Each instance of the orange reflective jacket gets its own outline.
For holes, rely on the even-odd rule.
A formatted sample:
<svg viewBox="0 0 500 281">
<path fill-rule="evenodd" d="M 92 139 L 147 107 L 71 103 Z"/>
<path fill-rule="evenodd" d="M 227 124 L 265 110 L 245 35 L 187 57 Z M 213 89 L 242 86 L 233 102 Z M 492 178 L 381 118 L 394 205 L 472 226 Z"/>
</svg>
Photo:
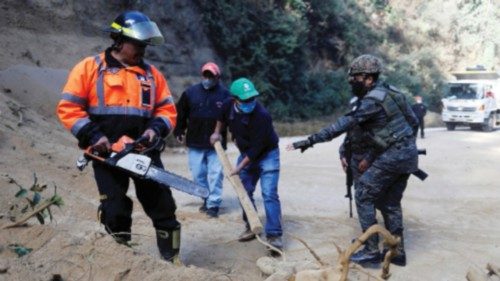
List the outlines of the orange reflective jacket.
<svg viewBox="0 0 500 281">
<path fill-rule="evenodd" d="M 175 127 L 177 114 L 171 93 L 164 77 L 154 66 L 145 64 L 142 68 L 138 66 L 120 67 L 108 67 L 105 58 L 105 52 L 93 57 L 88 57 L 76 65 L 72 70 L 64 87 L 61 100 L 57 107 L 57 114 L 63 125 L 80 139 L 82 128 L 94 126 L 94 131 L 98 130 L 113 141 L 125 134 L 135 138 L 147 128 L 152 120 L 162 120 L 162 126 L 167 127 L 164 131 L 169 132 Z"/>
</svg>

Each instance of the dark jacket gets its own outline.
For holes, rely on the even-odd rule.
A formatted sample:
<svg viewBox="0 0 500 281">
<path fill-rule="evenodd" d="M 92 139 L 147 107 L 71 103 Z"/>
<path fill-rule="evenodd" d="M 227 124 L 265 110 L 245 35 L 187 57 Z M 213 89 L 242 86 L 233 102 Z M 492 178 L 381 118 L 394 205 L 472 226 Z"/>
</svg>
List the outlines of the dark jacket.
<svg viewBox="0 0 500 281">
<path fill-rule="evenodd" d="M 426 115 L 427 109 L 427 107 L 422 103 L 416 103 L 412 105 L 412 109 L 418 119 L 422 119 Z"/>
<path fill-rule="evenodd" d="M 258 160 L 268 152 L 279 147 L 278 146 L 279 139 L 274 129 L 271 116 L 263 106 L 258 101 L 254 110 L 248 114 L 239 113 L 235 108 L 234 99 L 230 98 L 224 102 L 219 120 L 228 126 L 233 138 L 242 155 L 249 157 L 252 162 Z"/>
<path fill-rule="evenodd" d="M 209 138 L 214 131 L 217 119 L 219 115 L 223 102 L 228 98 L 230 94 L 226 87 L 219 82 L 215 87 L 208 90 L 204 89 L 201 83 L 196 84 L 188 88 L 182 95 L 176 106 L 177 108 L 177 125 L 174 131 L 176 137 L 186 133 L 186 146 L 196 148 L 212 148 Z M 223 138 L 222 144 L 225 148 L 226 142 L 226 132 L 221 133 Z"/>
<path fill-rule="evenodd" d="M 359 126 L 369 134 L 371 135 L 380 128 L 387 128 L 394 118 L 403 122 L 405 126 L 401 126 L 402 131 L 406 132 L 404 137 L 398 139 L 378 155 L 373 165 L 378 165 L 379 168 L 402 173 L 410 173 L 415 172 L 418 168 L 418 156 L 414 138 L 409 127 L 413 128 L 418 125 L 418 120 L 411 110 L 410 104 L 405 100 L 404 107 L 400 108 L 400 114 L 389 117 L 384 109 L 383 104 L 370 97 L 373 92 L 380 91 L 388 91 L 392 89 L 380 83 L 365 96 L 360 100 L 359 107 L 351 114 L 345 115 L 337 119 L 336 122 L 314 134 L 309 137 L 312 143 L 326 142 L 357 126 Z M 399 116 L 404 113 L 407 118 L 406 120 Z M 394 134 L 399 136 L 399 131 Z M 396 94 L 403 95 L 401 92 Z"/>
</svg>

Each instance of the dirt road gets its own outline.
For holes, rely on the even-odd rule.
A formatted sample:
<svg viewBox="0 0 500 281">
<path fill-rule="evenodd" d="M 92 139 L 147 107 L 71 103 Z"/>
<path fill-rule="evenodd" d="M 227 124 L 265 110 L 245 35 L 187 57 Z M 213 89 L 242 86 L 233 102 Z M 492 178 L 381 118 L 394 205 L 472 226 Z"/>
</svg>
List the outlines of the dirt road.
<svg viewBox="0 0 500 281">
<path fill-rule="evenodd" d="M 411 176 L 403 202 L 408 263 L 406 267 L 393 266 L 393 280 L 463 280 L 469 267 L 483 269 L 487 262 L 500 261 L 500 220 L 497 213 L 500 205 L 500 195 L 498 179 L 498 168 L 500 164 L 500 131 L 491 133 L 473 132 L 465 128 L 452 132 L 438 128 L 427 130 L 427 138 L 418 140 L 418 147 L 427 149 L 428 155 L 420 158 L 421 168 L 431 175 L 424 183 Z M 340 138 L 329 143 L 320 144 L 304 153 L 283 151 L 283 147 L 294 139 L 286 138 L 281 140 L 281 175 L 279 189 L 283 210 L 284 232 L 303 238 L 325 260 L 334 264 L 337 257 L 333 242 L 345 249 L 352 238 L 360 234 L 356 213 L 352 219 L 348 218 L 348 204 L 345 198 L 344 176 L 337 159 Z M 249 280 L 259 279 L 259 273 L 254 266 L 256 259 L 265 254 L 265 249 L 258 242 L 240 243 L 234 241 L 243 227 L 240 218 L 240 211 L 230 185 L 226 181 L 221 217 L 217 220 L 207 220 L 202 216 L 189 217 L 185 223 L 182 257 L 185 263 L 240 274 Z M 289 236 L 285 236 L 285 248 L 289 260 L 314 260 L 301 245 Z M 165 156 L 166 165 L 179 173 L 188 175 L 185 153 Z M 200 201 L 176 193 L 180 212 L 195 213 Z M 261 198 L 259 194 L 257 205 L 264 220 Z M 237 155 L 233 147 L 229 152 L 233 160 Z"/>
<path fill-rule="evenodd" d="M 66 280 L 226 280 L 265 280 L 255 265 L 256 260 L 266 254 L 265 248 L 257 242 L 240 243 L 235 240 L 243 228 L 240 209 L 233 188 L 225 181 L 222 208 L 219 219 L 209 219 L 197 211 L 202 200 L 174 191 L 178 207 L 178 216 L 183 226 L 182 233 L 181 260 L 187 267 L 174 267 L 159 260 L 152 225 L 135 199 L 133 217 L 133 247 L 129 248 L 115 244 L 96 221 L 96 209 L 99 203 L 91 168 L 81 174 L 72 166 L 79 153 L 74 140 L 54 119 L 41 116 L 29 107 L 22 109 L 23 123 L 18 125 L 20 118 L 15 108 L 23 105 L 0 93 L 0 170 L 1 174 L 0 203 L 0 223 L 7 224 L 7 209 L 13 202 L 13 194 L 19 189 L 8 181 L 9 177 L 28 187 L 32 182 L 32 173 L 36 172 L 39 180 L 52 187 L 55 183 L 66 204 L 61 210 L 54 210 L 55 222 L 41 227 L 35 220 L 30 221 L 28 227 L 0 231 L 0 272 L 0 280 L 48 280 L 55 274 L 60 274 Z M 421 168 L 431 175 L 424 183 L 411 177 L 403 202 L 408 263 L 406 267 L 391 266 L 393 274 L 390 280 L 464 280 L 469 267 L 484 268 L 487 262 L 500 262 L 500 220 L 497 213 L 500 205 L 500 194 L 497 180 L 500 161 L 500 130 L 491 133 L 473 132 L 465 129 L 449 132 L 442 129 L 428 129 L 426 139 L 418 139 L 419 147 L 427 149 L 429 155 L 421 158 Z M 290 236 L 303 238 L 324 261 L 335 264 L 338 255 L 333 243 L 345 249 L 353 238 L 360 234 L 357 218 L 348 218 L 348 202 L 345 198 L 344 176 L 339 164 L 337 151 L 341 138 L 328 143 L 316 145 L 305 153 L 282 151 L 285 146 L 297 138 L 284 138 L 279 142 L 282 149 L 279 192 L 282 204 L 286 256 L 289 261 L 315 261 L 304 247 Z M 165 152 L 163 158 L 167 168 L 188 177 L 187 155 L 182 148 Z M 18 243 L 33 248 L 33 252 L 20 259 L 8 249 L 8 244 Z M 257 205 L 262 219 L 263 211 L 259 187 L 257 193 Z M 232 160 L 238 155 L 233 145 L 227 150 Z M 128 192 L 134 198 L 134 187 Z M 375 274 L 379 269 L 369 269 Z"/>
</svg>

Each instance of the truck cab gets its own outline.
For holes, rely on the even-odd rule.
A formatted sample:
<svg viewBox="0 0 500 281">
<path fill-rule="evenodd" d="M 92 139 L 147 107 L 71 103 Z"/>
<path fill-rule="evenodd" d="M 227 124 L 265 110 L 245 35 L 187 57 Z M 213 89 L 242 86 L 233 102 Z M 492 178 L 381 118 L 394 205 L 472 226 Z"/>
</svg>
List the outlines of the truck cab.
<svg viewBox="0 0 500 281">
<path fill-rule="evenodd" d="M 442 119 L 449 131 L 454 130 L 457 125 L 465 125 L 474 130 L 492 131 L 500 120 L 500 73 L 476 69 L 463 72 L 457 72 L 453 73 L 457 80 L 448 82 L 442 102 L 443 106 L 442 115 Z"/>
</svg>

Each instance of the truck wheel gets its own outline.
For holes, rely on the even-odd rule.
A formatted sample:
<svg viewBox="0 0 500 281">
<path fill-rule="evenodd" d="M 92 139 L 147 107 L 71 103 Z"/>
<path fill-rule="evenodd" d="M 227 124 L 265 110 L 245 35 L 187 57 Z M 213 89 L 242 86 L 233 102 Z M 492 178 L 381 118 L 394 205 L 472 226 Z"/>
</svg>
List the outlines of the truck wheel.
<svg viewBox="0 0 500 281">
<path fill-rule="evenodd" d="M 491 114 L 482 126 L 482 130 L 486 132 L 490 132 L 493 131 L 494 128 L 496 123 L 496 118 L 495 114 Z"/>
<path fill-rule="evenodd" d="M 456 126 L 456 124 L 452 123 L 446 123 L 446 127 L 448 131 L 454 131 Z"/>
</svg>

